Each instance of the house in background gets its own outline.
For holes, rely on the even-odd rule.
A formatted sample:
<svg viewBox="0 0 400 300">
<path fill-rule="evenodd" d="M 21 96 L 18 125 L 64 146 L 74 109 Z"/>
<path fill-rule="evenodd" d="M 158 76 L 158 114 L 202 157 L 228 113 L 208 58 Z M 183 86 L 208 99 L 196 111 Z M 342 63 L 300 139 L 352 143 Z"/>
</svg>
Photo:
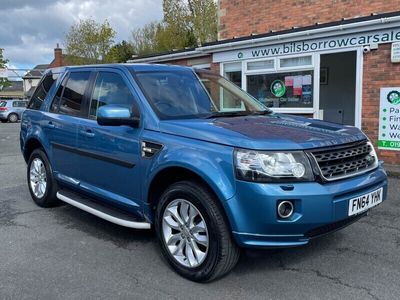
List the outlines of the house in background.
<svg viewBox="0 0 400 300">
<path fill-rule="evenodd" d="M 23 81 L 23 92 L 29 99 L 32 95 L 41 78 L 45 71 L 49 68 L 59 67 L 64 66 L 65 57 L 62 53 L 62 50 L 57 43 L 57 47 L 54 50 L 54 58 L 50 64 L 41 64 L 36 66 L 30 70 L 22 77 Z"/>
<path fill-rule="evenodd" d="M 0 100 L 18 99 L 22 99 L 25 98 L 23 86 L 23 82 L 21 81 L 10 81 L 11 85 L 3 88 L 0 88 Z"/>
<path fill-rule="evenodd" d="M 26 97 L 30 98 L 32 95 L 42 76 L 46 70 L 49 66 L 48 64 L 41 64 L 34 67 L 34 68 L 30 70 L 22 77 L 23 81 L 23 90 Z"/>
</svg>

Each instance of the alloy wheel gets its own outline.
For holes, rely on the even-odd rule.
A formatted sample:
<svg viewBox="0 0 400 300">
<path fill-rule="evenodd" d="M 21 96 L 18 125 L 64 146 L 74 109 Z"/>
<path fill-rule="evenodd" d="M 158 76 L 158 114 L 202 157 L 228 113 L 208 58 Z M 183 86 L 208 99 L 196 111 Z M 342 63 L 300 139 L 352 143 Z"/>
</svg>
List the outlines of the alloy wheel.
<svg viewBox="0 0 400 300">
<path fill-rule="evenodd" d="M 203 217 L 197 208 L 193 204 L 186 200 L 182 199 L 175 199 L 167 205 L 163 214 L 162 227 L 162 232 L 165 243 L 169 252 L 178 263 L 189 268 L 195 268 L 202 264 L 207 255 L 209 247 L 209 237 L 206 223 Z"/>
<path fill-rule="evenodd" d="M 17 122 L 18 118 L 15 114 L 11 114 L 9 118 L 10 122 L 14 123 Z"/>
<path fill-rule="evenodd" d="M 35 158 L 32 162 L 30 166 L 30 172 L 29 174 L 30 184 L 33 194 L 38 198 L 42 198 L 44 195 L 46 191 L 47 185 L 47 179 L 46 170 L 43 161 L 39 158 Z"/>
</svg>

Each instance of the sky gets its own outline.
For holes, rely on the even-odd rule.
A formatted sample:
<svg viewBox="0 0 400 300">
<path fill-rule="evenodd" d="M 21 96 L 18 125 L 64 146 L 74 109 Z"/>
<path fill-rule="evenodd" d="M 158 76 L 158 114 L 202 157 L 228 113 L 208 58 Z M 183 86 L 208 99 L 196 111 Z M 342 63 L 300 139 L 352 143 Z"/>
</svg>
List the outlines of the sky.
<svg viewBox="0 0 400 300">
<path fill-rule="evenodd" d="M 70 26 L 81 19 L 92 18 L 98 22 L 103 22 L 106 18 L 117 33 L 116 42 L 130 39 L 132 30 L 152 21 L 162 19 L 162 0 L 0 0 L 0 9 L 1 13 L 0 24 L 0 48 L 4 49 L 3 53 L 4 57 L 9 59 L 9 68 L 29 68 L 39 64 L 49 64 L 54 57 L 53 52 L 58 42 L 62 48 L 65 33 L 69 30 Z"/>
</svg>

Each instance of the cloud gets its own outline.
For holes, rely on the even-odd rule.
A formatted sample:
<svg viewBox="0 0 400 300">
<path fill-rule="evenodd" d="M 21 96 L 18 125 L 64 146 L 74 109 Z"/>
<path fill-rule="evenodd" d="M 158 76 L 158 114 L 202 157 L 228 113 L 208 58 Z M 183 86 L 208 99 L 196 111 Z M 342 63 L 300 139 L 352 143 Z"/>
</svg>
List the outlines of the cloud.
<svg viewBox="0 0 400 300">
<path fill-rule="evenodd" d="M 106 18 L 117 32 L 116 42 L 131 39 L 131 30 L 154 20 L 160 20 L 162 16 L 162 0 L 57 0 L 38 0 L 34 1 L 22 0 L 1 0 L 2 15 L 0 22 L 0 47 L 5 49 L 4 56 L 9 59 L 11 64 L 18 66 L 34 65 L 45 63 L 50 63 L 53 57 L 53 50 L 57 43 L 62 46 L 65 34 L 73 23 L 81 19 L 91 18 L 102 23 Z"/>
</svg>

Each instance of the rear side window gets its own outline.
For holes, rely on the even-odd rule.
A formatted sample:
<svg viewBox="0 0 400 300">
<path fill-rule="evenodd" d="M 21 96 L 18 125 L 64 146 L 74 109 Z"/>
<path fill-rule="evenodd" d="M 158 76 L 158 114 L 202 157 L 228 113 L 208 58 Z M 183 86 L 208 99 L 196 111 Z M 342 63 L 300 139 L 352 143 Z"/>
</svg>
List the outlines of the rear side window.
<svg viewBox="0 0 400 300">
<path fill-rule="evenodd" d="M 12 103 L 12 107 L 19 107 L 19 102 L 17 101 L 13 101 Z"/>
<path fill-rule="evenodd" d="M 97 112 L 98 108 L 104 105 L 113 104 L 123 105 L 131 108 L 135 100 L 135 98 L 132 94 L 128 87 L 125 83 L 123 79 L 119 74 L 110 72 L 99 72 L 98 76 L 97 76 L 95 85 L 90 106 L 89 115 L 90 118 L 95 119 L 97 118 Z"/>
<path fill-rule="evenodd" d="M 82 104 L 85 91 L 90 76 L 90 72 L 74 72 L 69 74 L 70 75 L 65 86 L 60 102 L 59 107 L 59 113 L 64 114 L 75 116 L 81 115 Z"/>
<path fill-rule="evenodd" d="M 31 109 L 35 110 L 39 110 L 49 91 L 57 79 L 59 74 L 48 73 L 43 79 L 42 79 L 35 91 L 28 105 L 28 108 Z"/>
<path fill-rule="evenodd" d="M 58 113 L 59 109 L 59 106 L 63 90 L 64 90 L 68 76 L 64 78 L 57 91 L 50 108 L 50 112 L 57 113 Z"/>
</svg>

